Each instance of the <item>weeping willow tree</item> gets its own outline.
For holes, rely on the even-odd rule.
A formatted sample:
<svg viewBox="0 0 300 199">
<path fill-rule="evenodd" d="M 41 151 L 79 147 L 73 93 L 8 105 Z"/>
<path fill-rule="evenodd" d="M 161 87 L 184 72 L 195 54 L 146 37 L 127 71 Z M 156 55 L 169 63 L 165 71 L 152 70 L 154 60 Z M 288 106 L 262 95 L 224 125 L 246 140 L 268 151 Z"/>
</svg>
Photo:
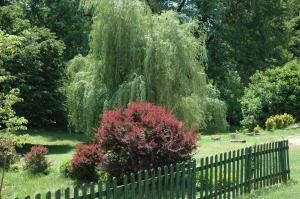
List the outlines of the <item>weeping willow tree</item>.
<svg viewBox="0 0 300 199">
<path fill-rule="evenodd" d="M 92 6 L 94 14 L 92 30 L 90 37 L 90 53 L 87 57 L 78 56 L 71 60 L 67 69 L 69 79 L 66 85 L 67 107 L 69 111 L 69 123 L 76 131 L 89 132 L 98 124 L 99 116 L 102 112 L 126 105 L 134 101 L 147 101 L 168 107 L 176 116 L 184 121 L 189 125 L 205 129 L 212 120 L 223 129 L 226 125 L 226 107 L 224 103 L 209 95 L 204 68 L 207 59 L 204 42 L 204 35 L 199 38 L 194 38 L 193 33 L 197 28 L 195 23 L 181 23 L 177 14 L 173 12 L 168 12 L 154 16 L 146 5 L 136 0 L 102 0 L 93 2 Z M 211 106 L 215 113 L 209 114 Z"/>
</svg>

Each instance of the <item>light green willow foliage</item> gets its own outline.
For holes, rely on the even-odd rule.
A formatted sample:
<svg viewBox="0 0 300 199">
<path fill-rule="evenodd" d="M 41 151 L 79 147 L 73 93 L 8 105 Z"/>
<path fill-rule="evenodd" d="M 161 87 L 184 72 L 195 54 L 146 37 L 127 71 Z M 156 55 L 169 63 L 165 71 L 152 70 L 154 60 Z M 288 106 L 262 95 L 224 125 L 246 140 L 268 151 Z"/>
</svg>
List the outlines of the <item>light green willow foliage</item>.
<svg viewBox="0 0 300 199">
<path fill-rule="evenodd" d="M 95 15 L 90 40 L 91 51 L 89 56 L 85 57 L 78 56 L 69 63 L 68 69 L 69 81 L 67 85 L 67 104 L 69 112 L 69 122 L 77 131 L 88 132 L 97 125 L 99 115 L 104 111 L 123 106 L 133 101 L 147 101 L 168 107 L 179 118 L 185 121 L 189 125 L 204 129 L 211 118 L 206 117 L 208 112 L 207 106 L 210 99 L 207 93 L 206 76 L 204 72 L 204 66 L 207 59 L 204 42 L 204 35 L 197 40 L 191 32 L 197 28 L 195 23 L 180 23 L 177 13 L 169 12 L 158 15 L 153 15 L 145 4 L 134 0 L 98 0 L 92 5 Z M 226 112 L 218 115 L 225 119 Z"/>
</svg>

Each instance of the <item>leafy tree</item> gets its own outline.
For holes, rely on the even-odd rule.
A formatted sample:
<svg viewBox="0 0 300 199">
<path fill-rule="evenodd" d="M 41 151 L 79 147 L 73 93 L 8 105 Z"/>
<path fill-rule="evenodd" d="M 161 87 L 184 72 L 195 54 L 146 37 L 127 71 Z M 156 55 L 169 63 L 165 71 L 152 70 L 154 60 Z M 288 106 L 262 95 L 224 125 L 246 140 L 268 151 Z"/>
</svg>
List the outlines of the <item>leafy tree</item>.
<svg viewBox="0 0 300 199">
<path fill-rule="evenodd" d="M 90 132 L 92 128 L 96 126 L 98 121 L 98 115 L 104 111 L 117 107 L 124 106 L 133 101 L 146 101 L 164 105 L 175 113 L 177 117 L 183 120 L 190 125 L 205 128 L 213 118 L 207 117 L 209 113 L 208 102 L 220 108 L 213 114 L 219 114 L 220 118 L 225 119 L 226 109 L 225 104 L 219 100 L 211 101 L 208 95 L 206 79 L 204 66 L 207 61 L 203 34 L 199 35 L 198 39 L 193 36 L 193 31 L 198 28 L 195 23 L 180 23 L 177 13 L 167 12 L 160 15 L 153 15 L 145 4 L 135 1 L 122 0 L 118 1 L 94 1 L 95 14 L 90 43 L 92 53 L 86 57 L 78 56 L 69 63 L 68 70 L 69 81 L 66 86 L 67 102 L 69 113 L 69 122 L 77 131 Z M 223 130 L 226 126 L 220 126 Z"/>
<path fill-rule="evenodd" d="M 26 128 L 23 124 L 27 124 L 27 120 L 23 117 L 20 117 L 16 116 L 16 112 L 13 110 L 13 106 L 19 102 L 23 101 L 22 100 L 19 96 L 18 98 L 20 92 L 19 89 L 12 89 L 6 93 L 2 91 L 0 93 L 0 132 L 3 133 L 11 133 L 15 132 L 19 130 L 26 130 Z M 5 76 L 0 76 L 0 83 L 1 87 L 2 85 L 5 81 L 8 81 L 9 77 Z"/>
<path fill-rule="evenodd" d="M 64 123 L 64 113 L 62 104 L 63 100 L 63 96 L 59 91 L 60 81 L 63 76 L 64 70 L 62 60 L 62 55 L 65 48 L 63 42 L 57 39 L 55 35 L 45 28 L 38 28 L 32 25 L 24 17 L 24 13 L 22 8 L 16 4 L 0 7 L 0 58 L 1 60 L 0 67 L 5 69 L 7 73 L 14 77 L 14 80 L 8 83 L 10 88 L 19 88 L 21 98 L 23 98 L 24 102 L 16 105 L 16 111 L 19 115 L 23 115 L 29 120 L 31 125 L 49 125 L 54 123 L 59 124 Z"/>
<path fill-rule="evenodd" d="M 228 107 L 228 119 L 230 124 L 237 125 L 241 115 L 239 100 L 243 91 L 242 85 L 248 85 L 249 77 L 254 74 L 256 70 L 264 70 L 271 66 L 284 64 L 290 57 L 286 50 L 289 39 L 288 31 L 285 24 L 287 12 L 286 7 L 293 7 L 293 11 L 288 12 L 300 14 L 294 11 L 299 4 L 299 0 L 288 0 L 292 3 L 287 4 L 283 1 L 277 0 L 265 0 L 267 1 L 255 0 L 246 1 L 234 0 L 229 1 L 221 0 L 194 0 L 184 1 L 186 0 L 170 1 L 164 0 L 160 9 L 160 11 L 171 9 L 178 11 L 182 17 L 188 20 L 192 19 L 196 20 L 198 24 L 204 24 L 207 35 L 205 41 L 207 49 L 208 61 L 206 72 L 209 78 L 213 80 L 221 92 L 222 99 L 225 100 Z M 239 76 L 241 84 L 235 83 L 236 86 L 230 87 L 228 76 L 234 71 L 238 73 L 233 75 Z M 297 50 L 298 35 L 294 33 L 293 38 L 290 43 L 290 48 Z M 233 100 L 229 96 L 234 93 L 237 98 Z M 291 22 L 290 27 L 296 24 Z M 197 37 L 197 30 L 195 34 Z"/>
<path fill-rule="evenodd" d="M 81 9 L 80 4 L 80 0 L 62 0 L 58 1 L 48 0 L 19 0 L 25 9 L 26 18 L 30 20 L 31 24 L 35 25 L 39 27 L 45 27 L 51 30 L 50 31 L 55 33 L 57 37 L 63 41 L 66 46 L 66 50 L 64 52 L 64 57 L 66 61 L 74 57 L 75 55 L 80 54 L 86 55 L 89 51 L 88 40 L 88 36 L 90 31 L 91 17 L 89 13 L 85 13 L 83 9 Z"/>
<path fill-rule="evenodd" d="M 264 72 L 259 71 L 251 77 L 251 82 L 245 92 L 245 94 L 242 99 L 242 107 L 243 119 L 242 124 L 250 129 L 254 128 L 258 124 L 263 127 L 265 120 L 272 115 L 287 113 L 293 115 L 298 121 L 300 118 L 300 106 L 299 102 L 300 98 L 300 62 L 295 60 L 288 63 L 283 67 L 278 67 L 269 69 Z"/>
<path fill-rule="evenodd" d="M 287 1 L 288 14 L 287 19 L 287 26 L 290 32 L 290 39 L 288 45 L 288 51 L 292 53 L 293 57 L 299 59 L 300 57 L 300 0 L 291 0 Z"/>
<path fill-rule="evenodd" d="M 9 134 L 19 130 L 25 130 L 26 128 L 27 121 L 24 117 L 20 117 L 16 116 L 16 112 L 13 110 L 13 106 L 19 102 L 23 100 L 18 97 L 19 93 L 19 89 L 13 89 L 7 92 L 0 91 L 0 135 L 1 133 L 0 142 L 0 161 L 2 170 L 1 174 L 0 185 L 0 197 L 1 199 L 2 187 L 3 189 L 5 170 L 9 164 L 14 152 L 15 152 L 13 140 L 8 136 L 4 134 Z M 10 78 L 6 76 L 0 76 L 0 87 L 2 87 L 2 84 Z"/>
</svg>

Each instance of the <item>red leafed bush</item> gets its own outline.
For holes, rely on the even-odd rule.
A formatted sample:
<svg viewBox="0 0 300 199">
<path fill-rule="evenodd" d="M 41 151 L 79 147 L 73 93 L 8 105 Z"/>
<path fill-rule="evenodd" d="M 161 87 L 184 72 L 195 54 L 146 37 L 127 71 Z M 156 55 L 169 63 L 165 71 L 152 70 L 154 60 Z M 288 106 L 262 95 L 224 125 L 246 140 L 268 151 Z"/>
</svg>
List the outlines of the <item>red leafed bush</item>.
<svg viewBox="0 0 300 199">
<path fill-rule="evenodd" d="M 48 152 L 48 150 L 46 147 L 42 146 L 34 146 L 30 149 L 32 150 L 26 154 L 24 159 L 25 163 L 25 169 L 34 174 L 37 173 L 45 172 L 49 166 L 50 164 L 47 160 L 45 156 Z"/>
<path fill-rule="evenodd" d="M 76 146 L 76 151 L 71 161 L 70 168 L 69 173 L 70 171 L 70 176 L 75 179 L 82 180 L 93 180 L 97 179 L 97 171 L 100 160 L 102 160 L 103 159 L 99 149 L 97 145 L 95 144 L 80 144 Z"/>
<path fill-rule="evenodd" d="M 190 159 L 192 150 L 196 148 L 196 137 L 193 130 L 186 131 L 182 122 L 174 118 L 171 113 L 167 111 L 164 107 L 158 106 L 148 103 L 134 102 L 125 109 L 119 109 L 102 114 L 101 124 L 97 131 L 97 142 L 105 158 L 102 162 L 101 166 L 105 171 L 114 176 L 119 176 L 124 173 L 134 172 L 145 169 L 153 168 Z"/>
</svg>

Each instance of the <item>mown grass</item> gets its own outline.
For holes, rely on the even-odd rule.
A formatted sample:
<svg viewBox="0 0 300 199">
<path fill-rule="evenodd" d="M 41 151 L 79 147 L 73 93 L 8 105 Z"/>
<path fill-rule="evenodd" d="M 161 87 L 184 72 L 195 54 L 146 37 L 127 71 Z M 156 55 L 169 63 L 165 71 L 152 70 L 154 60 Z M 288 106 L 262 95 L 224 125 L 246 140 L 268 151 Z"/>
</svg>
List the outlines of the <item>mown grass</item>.
<svg viewBox="0 0 300 199">
<path fill-rule="evenodd" d="M 74 151 L 76 144 L 87 142 L 90 140 L 87 136 L 78 134 L 72 134 L 63 131 L 39 130 L 30 130 L 26 132 L 30 135 L 27 141 L 28 144 L 36 144 L 45 145 L 50 148 L 48 158 L 52 163 L 48 175 L 41 174 L 33 176 L 24 171 L 21 170 L 17 172 L 8 172 L 5 179 L 4 198 L 6 199 L 13 198 L 17 196 L 22 198 L 27 195 L 34 195 L 34 193 L 43 193 L 72 185 L 76 183 L 70 179 L 63 176 L 59 173 L 59 167 L 63 161 L 70 160 Z M 193 157 L 198 160 L 209 155 L 217 154 L 223 152 L 245 147 L 250 145 L 269 142 L 277 140 L 287 139 L 293 137 L 300 137 L 300 129 L 291 129 L 289 130 L 279 130 L 272 132 L 263 132 L 259 135 L 253 136 L 249 136 L 242 134 L 238 135 L 241 140 L 245 139 L 247 143 L 234 143 L 230 142 L 230 134 L 222 134 L 210 136 L 208 135 L 199 135 L 198 148 Z M 272 199 L 279 199 L 283 198 L 298 199 L 300 195 L 300 147 L 291 147 L 290 155 L 292 174 L 292 179 L 288 184 L 276 186 L 269 188 L 260 190 L 249 195 L 243 197 L 243 199 L 261 198 Z M 212 140 L 212 137 L 216 137 L 220 137 L 219 141 Z"/>
</svg>

